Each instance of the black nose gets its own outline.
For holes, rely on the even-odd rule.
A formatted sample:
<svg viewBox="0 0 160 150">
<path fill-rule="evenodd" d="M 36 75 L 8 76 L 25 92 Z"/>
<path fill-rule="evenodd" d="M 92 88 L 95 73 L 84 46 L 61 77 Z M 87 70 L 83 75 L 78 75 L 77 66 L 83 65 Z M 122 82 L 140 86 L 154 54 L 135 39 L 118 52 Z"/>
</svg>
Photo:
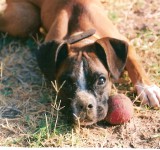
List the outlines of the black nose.
<svg viewBox="0 0 160 150">
<path fill-rule="evenodd" d="M 88 106 L 88 109 L 92 109 L 93 107 L 92 103 L 91 105 L 90 103 Z"/>
<path fill-rule="evenodd" d="M 93 104 L 81 104 L 79 108 L 82 110 L 85 109 L 89 110 L 93 108 L 94 107 Z"/>
</svg>

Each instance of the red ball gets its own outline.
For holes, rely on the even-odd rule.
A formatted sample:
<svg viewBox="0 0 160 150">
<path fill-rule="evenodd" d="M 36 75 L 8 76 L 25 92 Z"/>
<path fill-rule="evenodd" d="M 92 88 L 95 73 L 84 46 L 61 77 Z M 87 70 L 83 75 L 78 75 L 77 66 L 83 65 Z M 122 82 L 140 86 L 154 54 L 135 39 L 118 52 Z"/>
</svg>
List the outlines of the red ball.
<svg viewBox="0 0 160 150">
<path fill-rule="evenodd" d="M 110 96 L 109 100 L 108 101 L 108 112 L 106 117 L 105 120 L 111 124 L 114 125 L 122 124 L 130 120 L 133 116 L 134 111 L 133 106 L 133 105 L 130 99 L 123 94 L 118 94 L 116 95 Z"/>
</svg>

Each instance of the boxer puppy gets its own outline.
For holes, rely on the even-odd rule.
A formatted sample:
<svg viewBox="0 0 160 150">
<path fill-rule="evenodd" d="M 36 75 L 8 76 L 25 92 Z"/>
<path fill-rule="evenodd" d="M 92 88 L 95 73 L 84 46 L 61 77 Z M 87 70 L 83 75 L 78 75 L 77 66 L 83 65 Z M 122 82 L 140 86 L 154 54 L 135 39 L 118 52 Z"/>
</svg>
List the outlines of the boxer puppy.
<svg viewBox="0 0 160 150">
<path fill-rule="evenodd" d="M 90 125 L 98 121 L 103 120 L 107 114 L 108 106 L 107 102 L 110 94 L 111 84 L 111 78 L 118 79 L 125 66 L 126 68 L 135 88 L 140 96 L 142 103 L 155 107 L 160 107 L 160 88 L 151 83 L 139 61 L 134 49 L 127 39 L 122 35 L 118 31 L 111 22 L 105 15 L 104 10 L 99 0 L 21 0 L 0 0 L 0 31 L 9 33 L 10 35 L 24 37 L 36 31 L 41 26 L 46 30 L 47 34 L 44 42 L 38 49 L 37 58 L 40 68 L 47 78 L 52 81 L 57 80 L 59 87 L 63 84 L 63 86 L 59 94 L 62 100 L 62 103 L 71 114 L 80 120 L 81 125 Z M 91 30 L 89 29 L 95 29 L 96 33 L 88 34 Z"/>
</svg>

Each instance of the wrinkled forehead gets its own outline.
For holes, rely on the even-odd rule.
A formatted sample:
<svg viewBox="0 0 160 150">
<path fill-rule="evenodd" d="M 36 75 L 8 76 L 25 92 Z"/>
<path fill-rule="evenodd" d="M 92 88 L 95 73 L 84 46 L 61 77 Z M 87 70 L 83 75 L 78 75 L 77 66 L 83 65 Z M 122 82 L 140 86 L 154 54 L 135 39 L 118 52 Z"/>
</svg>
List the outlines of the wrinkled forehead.
<svg viewBox="0 0 160 150">
<path fill-rule="evenodd" d="M 89 74 L 95 74 L 93 73 L 99 74 L 103 74 L 107 75 L 108 73 L 105 67 L 101 61 L 95 54 L 91 52 L 92 53 L 84 53 L 84 56 L 82 56 L 81 65 L 86 73 Z"/>
<path fill-rule="evenodd" d="M 82 70 L 85 74 L 94 74 L 92 73 L 102 74 L 102 73 L 107 75 L 108 73 L 106 69 L 99 59 L 98 58 L 94 53 L 93 51 L 88 52 L 84 51 L 83 53 L 82 51 L 77 54 L 73 54 L 68 57 L 63 63 L 58 72 L 58 76 L 64 76 L 68 75 L 76 78 L 77 77 L 78 77 L 81 72 L 82 74 Z"/>
</svg>

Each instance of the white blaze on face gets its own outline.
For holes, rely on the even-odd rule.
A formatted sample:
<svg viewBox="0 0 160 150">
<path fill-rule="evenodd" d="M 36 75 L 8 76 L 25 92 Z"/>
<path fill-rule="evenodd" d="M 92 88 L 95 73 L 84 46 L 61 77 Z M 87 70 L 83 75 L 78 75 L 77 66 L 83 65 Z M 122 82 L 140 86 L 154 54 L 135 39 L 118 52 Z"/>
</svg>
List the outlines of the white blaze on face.
<svg viewBox="0 0 160 150">
<path fill-rule="evenodd" d="M 0 0 L 0 15 L 2 15 L 6 9 L 7 7 L 7 5 L 6 0 Z"/>
<path fill-rule="evenodd" d="M 86 90 L 86 80 L 84 71 L 83 62 L 83 60 L 80 65 L 80 70 L 78 80 L 78 82 L 80 90 Z"/>
</svg>

